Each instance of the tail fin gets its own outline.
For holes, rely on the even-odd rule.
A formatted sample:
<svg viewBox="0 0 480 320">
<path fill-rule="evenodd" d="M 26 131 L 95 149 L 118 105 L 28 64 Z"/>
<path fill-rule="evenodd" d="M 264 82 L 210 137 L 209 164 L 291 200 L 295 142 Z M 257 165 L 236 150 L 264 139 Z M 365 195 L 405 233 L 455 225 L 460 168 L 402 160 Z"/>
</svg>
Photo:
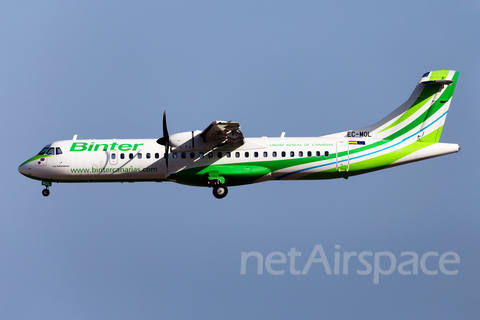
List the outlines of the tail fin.
<svg viewBox="0 0 480 320">
<path fill-rule="evenodd" d="M 429 142 L 438 142 L 440 137 L 456 84 L 459 71 L 439 70 L 425 73 L 416 87 L 409 99 L 399 107 L 380 121 L 375 124 L 365 128 L 345 132 L 347 137 L 361 137 L 365 136 L 380 139 L 411 139 Z"/>
</svg>

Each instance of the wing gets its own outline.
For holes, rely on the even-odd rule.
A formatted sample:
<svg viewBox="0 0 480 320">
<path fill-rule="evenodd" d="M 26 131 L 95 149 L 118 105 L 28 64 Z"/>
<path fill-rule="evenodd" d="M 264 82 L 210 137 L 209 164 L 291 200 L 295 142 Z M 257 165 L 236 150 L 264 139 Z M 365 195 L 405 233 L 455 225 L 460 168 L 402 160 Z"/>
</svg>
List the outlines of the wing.
<svg viewBox="0 0 480 320">
<path fill-rule="evenodd" d="M 203 138 L 204 143 L 216 142 L 218 144 L 216 145 L 226 143 L 234 147 L 239 147 L 245 143 L 244 135 L 240 130 L 240 125 L 238 122 L 226 121 L 214 121 L 204 130 L 199 135 Z"/>
</svg>

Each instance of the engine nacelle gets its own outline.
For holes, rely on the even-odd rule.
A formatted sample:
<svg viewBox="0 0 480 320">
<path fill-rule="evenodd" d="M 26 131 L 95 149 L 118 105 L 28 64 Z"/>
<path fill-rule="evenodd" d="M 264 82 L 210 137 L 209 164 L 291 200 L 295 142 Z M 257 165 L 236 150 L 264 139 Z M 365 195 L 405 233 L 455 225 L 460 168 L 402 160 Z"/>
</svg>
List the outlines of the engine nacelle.
<svg viewBox="0 0 480 320">
<path fill-rule="evenodd" d="M 179 151 L 184 152 L 189 151 L 210 150 L 221 145 L 227 144 L 233 148 L 237 148 L 241 146 L 245 143 L 244 137 L 240 130 L 240 125 L 238 122 L 226 121 L 213 121 L 204 131 L 192 131 L 173 134 L 169 137 L 170 145 L 174 151 Z"/>
<path fill-rule="evenodd" d="M 203 137 L 199 135 L 202 131 L 197 130 L 195 131 L 183 132 L 170 135 L 170 144 L 172 147 L 173 151 L 189 151 L 206 150 L 210 149 L 214 147 L 218 144 L 218 141 L 205 142 Z"/>
</svg>

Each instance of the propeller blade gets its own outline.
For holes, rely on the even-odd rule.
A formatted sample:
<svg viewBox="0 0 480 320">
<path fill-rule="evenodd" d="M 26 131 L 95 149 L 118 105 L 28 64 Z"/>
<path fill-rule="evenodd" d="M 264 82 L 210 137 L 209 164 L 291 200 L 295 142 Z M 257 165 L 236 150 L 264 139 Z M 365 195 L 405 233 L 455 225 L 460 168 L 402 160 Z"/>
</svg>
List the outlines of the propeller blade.
<svg viewBox="0 0 480 320">
<path fill-rule="evenodd" d="M 165 145 L 165 151 L 164 156 L 166 164 L 166 167 L 168 171 L 168 147 L 169 146 Z"/>
<path fill-rule="evenodd" d="M 166 111 L 164 111 L 163 118 L 163 137 L 168 140 L 169 140 L 169 136 L 167 127 L 166 116 Z M 166 142 L 169 143 L 169 142 L 170 141 Z"/>
<path fill-rule="evenodd" d="M 166 111 L 164 111 L 163 118 L 163 137 L 158 139 L 156 142 L 161 145 L 164 145 L 165 147 L 164 157 L 166 162 L 166 166 L 168 170 L 168 150 L 170 146 L 169 134 L 168 133 L 166 118 Z"/>
</svg>

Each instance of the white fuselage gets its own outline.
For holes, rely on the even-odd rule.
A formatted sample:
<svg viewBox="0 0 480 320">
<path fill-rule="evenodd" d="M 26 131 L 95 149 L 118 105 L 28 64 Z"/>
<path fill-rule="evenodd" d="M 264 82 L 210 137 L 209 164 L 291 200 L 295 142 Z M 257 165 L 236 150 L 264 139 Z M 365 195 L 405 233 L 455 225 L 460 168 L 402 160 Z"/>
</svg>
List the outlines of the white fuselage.
<svg viewBox="0 0 480 320">
<path fill-rule="evenodd" d="M 155 139 L 114 140 L 67 140 L 55 142 L 45 147 L 54 149 L 55 154 L 33 157 L 38 158 L 20 166 L 19 171 L 25 175 L 35 179 L 56 182 L 112 182 L 135 181 L 168 181 L 170 175 L 192 168 L 225 165 L 234 165 L 239 166 L 256 164 L 270 168 L 270 172 L 257 178 L 254 182 L 276 179 L 287 180 L 294 180 L 311 173 L 323 171 L 332 173 L 331 178 L 343 177 L 356 174 L 350 168 L 351 164 L 397 150 L 402 150 L 402 146 L 411 143 L 411 141 L 392 141 L 376 151 L 370 151 L 353 155 L 355 149 L 365 145 L 351 145 L 351 140 L 320 137 L 309 137 L 305 138 L 249 138 L 242 147 L 234 148 L 226 145 L 210 150 L 196 150 L 184 151 L 175 149 L 168 153 L 168 170 L 164 156 L 165 148 L 157 143 Z M 393 163 L 385 164 L 390 166 L 424 159 L 458 151 L 458 144 L 437 144 L 411 153 Z M 296 159 L 300 162 L 277 166 L 281 162 Z M 367 138 L 360 140 L 368 145 L 377 140 Z"/>
</svg>

